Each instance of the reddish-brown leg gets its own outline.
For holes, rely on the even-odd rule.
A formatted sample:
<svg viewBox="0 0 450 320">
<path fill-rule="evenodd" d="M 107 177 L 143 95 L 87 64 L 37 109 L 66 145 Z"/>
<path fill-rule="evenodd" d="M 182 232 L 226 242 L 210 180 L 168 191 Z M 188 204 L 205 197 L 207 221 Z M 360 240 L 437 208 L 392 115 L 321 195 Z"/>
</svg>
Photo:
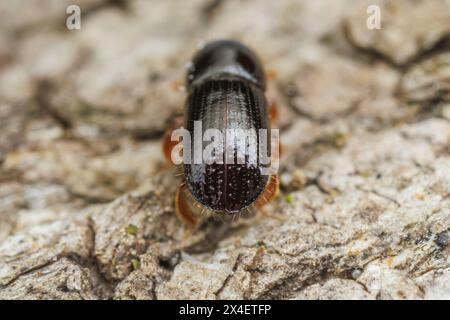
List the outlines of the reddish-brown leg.
<svg viewBox="0 0 450 320">
<path fill-rule="evenodd" d="M 284 218 L 281 217 L 270 213 L 268 212 L 264 209 L 264 205 L 268 203 L 278 196 L 279 192 L 279 182 L 278 177 L 277 175 L 273 175 L 271 176 L 270 176 L 269 180 L 263 193 L 256 202 L 256 205 L 255 205 L 264 216 L 275 219 L 280 221 L 284 221 Z"/>
<path fill-rule="evenodd" d="M 184 183 L 178 188 L 175 201 L 176 211 L 177 214 L 182 221 L 194 229 L 198 224 L 198 220 L 195 214 L 191 209 L 187 196 L 186 192 L 188 192 Z"/>
<path fill-rule="evenodd" d="M 278 105 L 275 103 L 277 102 L 272 102 L 269 107 L 268 110 L 269 111 L 268 113 L 270 121 L 272 124 L 277 122 L 279 118 L 279 114 Z"/>
<path fill-rule="evenodd" d="M 173 148 L 180 142 L 178 141 L 172 141 L 171 138 L 171 132 L 167 132 L 163 137 L 162 148 L 165 158 L 167 161 L 167 162 L 171 164 L 172 163 L 171 156 Z"/>
<path fill-rule="evenodd" d="M 267 69 L 266 76 L 268 81 L 272 81 L 277 79 L 278 78 L 278 74 L 277 70 L 273 69 L 269 69 L 268 71 Z"/>
<path fill-rule="evenodd" d="M 279 120 L 279 108 L 276 102 L 272 102 L 269 107 L 268 110 L 269 119 L 272 126 L 278 122 Z M 282 146 L 280 141 L 279 146 L 279 154 L 276 156 L 281 156 L 281 148 Z"/>
<path fill-rule="evenodd" d="M 279 192 L 279 180 L 277 175 L 271 175 L 265 189 L 258 199 L 257 200 L 255 204 L 257 208 L 260 208 L 271 201 L 278 196 Z"/>
<path fill-rule="evenodd" d="M 179 115 L 175 115 L 171 120 L 165 133 L 163 137 L 162 144 L 162 150 L 166 160 L 167 160 L 168 165 L 166 166 L 168 167 L 172 164 L 172 160 L 171 157 L 173 148 L 180 142 L 178 141 L 172 141 L 171 138 L 172 132 L 176 129 L 181 127 L 183 122 L 183 118 Z"/>
</svg>

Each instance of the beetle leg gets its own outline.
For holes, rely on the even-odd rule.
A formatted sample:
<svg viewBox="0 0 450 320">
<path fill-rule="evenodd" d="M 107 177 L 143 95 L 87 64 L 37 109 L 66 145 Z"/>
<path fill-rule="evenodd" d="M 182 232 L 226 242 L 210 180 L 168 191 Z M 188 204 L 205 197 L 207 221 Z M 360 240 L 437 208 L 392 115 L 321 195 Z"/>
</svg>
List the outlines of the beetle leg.
<svg viewBox="0 0 450 320">
<path fill-rule="evenodd" d="M 185 184 L 179 186 L 176 194 L 175 205 L 177 214 L 180 219 L 189 226 L 193 228 L 197 226 L 198 220 L 195 214 L 191 209 L 187 196 L 186 192 L 187 192 Z"/>
<path fill-rule="evenodd" d="M 165 157 L 168 163 L 172 163 L 172 159 L 171 157 L 173 148 L 180 142 L 178 141 L 172 141 L 171 137 L 172 135 L 173 130 L 174 130 L 182 126 L 183 121 L 182 117 L 178 115 L 174 115 L 173 119 L 172 119 L 168 125 L 168 128 L 165 133 L 163 137 L 162 144 L 162 150 Z"/>
<path fill-rule="evenodd" d="M 263 192 L 257 200 L 256 203 L 256 208 L 260 208 L 267 203 L 268 203 L 278 196 L 279 192 L 279 180 L 277 175 L 271 175 L 267 184 L 264 191 Z"/>
<path fill-rule="evenodd" d="M 278 73 L 276 69 L 269 69 L 268 71 L 267 69 L 266 76 L 268 81 L 272 81 L 277 79 L 278 77 Z"/>
<path fill-rule="evenodd" d="M 272 102 L 268 108 L 268 116 L 271 124 L 276 124 L 279 120 L 280 115 L 279 112 L 279 108 L 276 102 Z M 281 152 L 282 148 L 281 142 L 279 142 L 278 154 L 277 155 L 278 157 L 281 156 Z"/>
<path fill-rule="evenodd" d="M 280 221 L 284 221 L 285 219 L 284 218 L 270 213 L 265 210 L 264 205 L 268 203 L 278 196 L 279 194 L 279 183 L 278 176 L 276 175 L 271 175 L 265 189 L 263 193 L 260 197 L 256 202 L 256 206 L 263 215 L 269 218 L 275 219 Z"/>
<path fill-rule="evenodd" d="M 178 141 L 172 141 L 171 138 L 171 131 L 169 131 L 163 136 L 162 147 L 163 153 L 168 163 L 172 163 L 171 157 L 173 148 L 180 142 Z"/>
<path fill-rule="evenodd" d="M 279 110 L 278 106 L 276 102 L 272 102 L 269 107 L 268 110 L 268 115 L 271 123 L 275 123 L 278 121 L 279 117 Z"/>
</svg>

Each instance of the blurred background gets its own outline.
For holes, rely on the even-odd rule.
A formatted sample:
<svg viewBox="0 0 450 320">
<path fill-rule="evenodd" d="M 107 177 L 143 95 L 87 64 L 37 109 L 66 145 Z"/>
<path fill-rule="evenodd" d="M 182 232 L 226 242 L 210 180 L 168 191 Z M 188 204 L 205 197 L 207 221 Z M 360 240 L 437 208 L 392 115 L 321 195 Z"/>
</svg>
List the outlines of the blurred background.
<svg viewBox="0 0 450 320">
<path fill-rule="evenodd" d="M 197 50 L 208 41 L 224 38 L 239 40 L 252 48 L 261 58 L 269 78 L 267 99 L 279 107 L 279 121 L 273 126 L 281 129 L 283 156 L 280 171 L 282 194 L 281 207 L 289 208 L 294 216 L 306 208 L 295 207 L 291 193 L 310 185 L 331 197 L 350 189 L 380 183 L 394 196 L 405 181 L 394 175 L 404 168 L 403 163 L 429 163 L 428 152 L 447 158 L 449 145 L 445 133 L 449 130 L 450 108 L 450 0 L 354 1 L 350 0 L 316 1 L 222 0 L 162 1 L 126 0 L 2 0 L 0 4 L 0 241 L 30 226 L 68 217 L 87 207 L 109 202 L 140 185 L 162 170 L 166 165 L 161 150 L 161 140 L 172 119 L 183 111 L 186 94 L 183 89 L 186 65 Z M 400 149 L 410 131 L 394 131 L 401 126 L 421 122 L 417 133 L 434 147 L 412 144 Z M 69 30 L 66 25 L 68 6 L 74 4 L 81 8 L 81 29 Z M 374 4 L 380 8 L 381 29 L 370 30 L 367 26 L 368 6 Z M 330 224 L 343 222 L 345 214 L 334 207 L 333 214 L 314 217 Z M 374 222 L 369 217 L 361 221 Z"/>
</svg>

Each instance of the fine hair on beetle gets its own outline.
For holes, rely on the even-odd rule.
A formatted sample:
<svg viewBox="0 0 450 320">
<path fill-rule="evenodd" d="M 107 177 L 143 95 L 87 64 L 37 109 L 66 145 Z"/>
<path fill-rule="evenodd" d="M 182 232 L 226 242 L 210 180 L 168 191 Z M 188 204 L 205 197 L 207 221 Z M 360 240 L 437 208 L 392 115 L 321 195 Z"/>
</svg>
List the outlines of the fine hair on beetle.
<svg viewBox="0 0 450 320">
<path fill-rule="evenodd" d="M 224 223 L 229 218 L 231 218 L 231 223 L 238 220 L 245 215 L 250 217 L 254 215 L 258 209 L 254 203 L 244 208 L 238 212 L 230 216 L 224 215 L 219 215 L 215 214 L 216 212 L 206 207 L 201 203 L 189 192 L 185 192 L 185 195 L 190 199 L 191 205 L 197 209 L 196 212 L 202 216 L 206 218 L 211 218 L 214 220 L 219 220 Z M 186 185 L 186 178 L 183 171 L 183 165 L 180 164 L 175 167 L 175 176 L 181 178 L 179 186 L 181 188 Z"/>
<path fill-rule="evenodd" d="M 179 143 L 172 149 L 171 156 L 172 162 L 177 165 L 182 164 L 245 164 L 254 166 L 260 165 L 261 174 L 266 175 L 276 174 L 278 169 L 279 139 L 279 129 L 258 129 L 256 133 L 256 129 L 230 129 L 222 130 L 210 128 L 202 131 L 202 121 L 194 121 L 194 136 L 192 137 L 190 132 L 182 127 L 174 130 L 171 135 L 171 141 L 176 141 Z M 270 132 L 270 138 L 267 137 Z"/>
</svg>

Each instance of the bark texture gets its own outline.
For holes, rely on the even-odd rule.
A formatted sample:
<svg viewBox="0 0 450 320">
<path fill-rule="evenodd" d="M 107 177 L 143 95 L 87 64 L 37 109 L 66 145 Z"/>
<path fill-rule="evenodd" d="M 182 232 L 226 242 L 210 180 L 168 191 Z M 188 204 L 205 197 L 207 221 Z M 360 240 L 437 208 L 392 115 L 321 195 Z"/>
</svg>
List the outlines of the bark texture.
<svg viewBox="0 0 450 320">
<path fill-rule="evenodd" d="M 446 0 L 424 1 L 293 1 L 217 1 L 205 0 L 183 1 L 104 0 L 46 1 L 1 1 L 0 8 L 0 299 L 365 299 L 450 299 L 450 2 Z M 266 96 L 278 104 L 283 152 L 280 171 L 281 196 L 267 207 L 268 215 L 255 214 L 231 222 L 205 216 L 195 232 L 180 222 L 174 213 L 174 198 L 179 179 L 163 160 L 161 138 L 172 119 L 183 110 L 185 94 L 181 89 L 186 63 L 203 42 L 220 38 L 233 38 L 248 44 L 260 55 L 272 79 Z M 70 31 L 65 28 L 66 6 L 78 2 L 82 11 L 82 29 Z M 374 3 L 381 7 L 382 30 L 366 29 L 367 6 Z"/>
</svg>

